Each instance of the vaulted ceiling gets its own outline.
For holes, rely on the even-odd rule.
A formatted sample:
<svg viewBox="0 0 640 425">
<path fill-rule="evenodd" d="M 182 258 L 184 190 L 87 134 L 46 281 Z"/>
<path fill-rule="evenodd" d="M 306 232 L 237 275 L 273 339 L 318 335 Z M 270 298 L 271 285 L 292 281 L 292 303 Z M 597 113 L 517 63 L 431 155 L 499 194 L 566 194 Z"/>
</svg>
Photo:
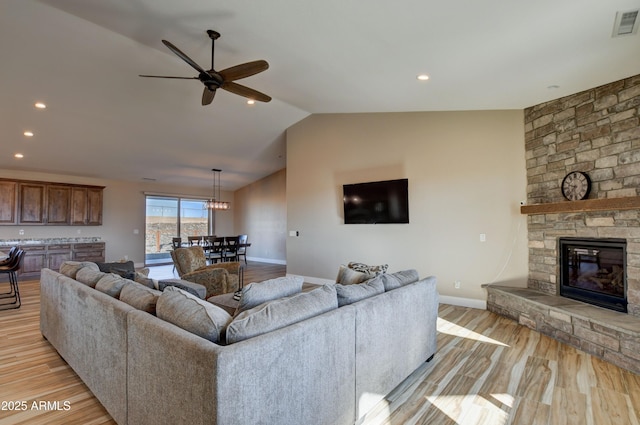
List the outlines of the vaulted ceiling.
<svg viewBox="0 0 640 425">
<path fill-rule="evenodd" d="M 3 0 L 0 4 L 0 82 L 0 123 L 2 142 L 0 168 L 26 170 L 135 181 L 152 178 L 161 183 L 200 186 L 211 185 L 211 168 L 222 168 L 222 189 L 234 190 L 278 170 L 286 165 L 285 129 L 312 113 L 386 112 L 500 109 L 520 109 L 640 73 L 640 34 L 612 38 L 616 12 L 640 8 L 639 0 L 483 0 L 434 1 L 426 0 L 223 1 L 213 0 Z M 206 29 L 219 31 L 215 58 L 216 70 L 259 59 L 269 61 L 269 70 L 237 82 L 272 96 L 272 102 L 248 105 L 245 98 L 219 90 L 211 106 L 200 106 L 203 85 L 198 81 L 139 78 L 139 73 L 195 77 L 197 73 L 160 42 L 165 38 L 207 70 L 210 65 L 211 46 Z M 33 107 L 37 100 L 48 104 L 43 111 Z M 418 81 L 417 74 L 429 74 L 428 81 Z M 35 132 L 33 138 L 22 135 L 27 130 Z"/>
</svg>

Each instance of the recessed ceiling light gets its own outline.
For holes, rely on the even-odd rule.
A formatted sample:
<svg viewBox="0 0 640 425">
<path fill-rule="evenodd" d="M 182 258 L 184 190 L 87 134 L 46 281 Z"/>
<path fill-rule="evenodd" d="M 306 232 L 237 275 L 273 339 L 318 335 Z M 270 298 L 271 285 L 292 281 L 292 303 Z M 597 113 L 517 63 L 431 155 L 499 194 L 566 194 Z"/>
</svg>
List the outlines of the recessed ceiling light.
<svg viewBox="0 0 640 425">
<path fill-rule="evenodd" d="M 426 74 L 419 74 L 417 77 L 418 80 L 423 81 L 429 80 L 429 76 Z"/>
<path fill-rule="evenodd" d="M 39 109 L 45 109 L 47 105 L 42 102 L 36 102 L 34 106 Z"/>
<path fill-rule="evenodd" d="M 255 100 L 251 99 L 250 98 L 247 102 L 247 104 L 252 105 L 256 104 L 255 103 Z"/>
<path fill-rule="evenodd" d="M 24 157 L 24 155 L 20 153 L 17 153 L 13 156 L 16 158 L 20 159 Z"/>
<path fill-rule="evenodd" d="M 29 137 L 33 137 L 34 135 L 34 133 L 30 131 L 26 131 L 22 134 L 24 134 L 24 136 Z"/>
</svg>

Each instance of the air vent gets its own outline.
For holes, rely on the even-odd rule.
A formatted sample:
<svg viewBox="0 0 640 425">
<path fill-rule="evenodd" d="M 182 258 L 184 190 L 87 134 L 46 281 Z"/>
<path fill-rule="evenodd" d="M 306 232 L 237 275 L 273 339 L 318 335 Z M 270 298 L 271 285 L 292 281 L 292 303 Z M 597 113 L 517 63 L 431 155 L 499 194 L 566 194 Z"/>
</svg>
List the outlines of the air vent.
<svg viewBox="0 0 640 425">
<path fill-rule="evenodd" d="M 636 34 L 638 29 L 639 23 L 638 17 L 640 9 L 633 10 L 624 12 L 617 12 L 612 36 L 617 37 Z"/>
</svg>

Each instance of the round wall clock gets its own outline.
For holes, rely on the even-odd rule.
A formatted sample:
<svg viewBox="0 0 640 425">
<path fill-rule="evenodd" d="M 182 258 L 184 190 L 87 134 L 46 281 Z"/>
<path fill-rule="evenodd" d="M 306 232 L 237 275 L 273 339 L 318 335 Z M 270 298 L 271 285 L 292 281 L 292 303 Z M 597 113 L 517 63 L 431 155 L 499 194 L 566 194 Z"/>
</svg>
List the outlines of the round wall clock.
<svg viewBox="0 0 640 425">
<path fill-rule="evenodd" d="M 562 182 L 561 188 L 563 196 L 570 201 L 582 200 L 587 198 L 591 189 L 591 182 L 589 177 L 585 172 L 575 171 L 566 175 Z"/>
</svg>

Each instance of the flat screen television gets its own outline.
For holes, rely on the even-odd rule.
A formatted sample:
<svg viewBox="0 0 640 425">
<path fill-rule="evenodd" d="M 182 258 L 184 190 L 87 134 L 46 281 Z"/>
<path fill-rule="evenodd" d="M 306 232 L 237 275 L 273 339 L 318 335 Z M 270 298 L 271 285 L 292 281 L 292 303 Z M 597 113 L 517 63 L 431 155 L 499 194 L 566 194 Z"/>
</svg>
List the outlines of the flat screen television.
<svg viewBox="0 0 640 425">
<path fill-rule="evenodd" d="M 398 223 L 409 223 L 408 190 L 408 179 L 393 180 L 343 185 L 344 219 L 345 224 L 375 224 Z"/>
</svg>

